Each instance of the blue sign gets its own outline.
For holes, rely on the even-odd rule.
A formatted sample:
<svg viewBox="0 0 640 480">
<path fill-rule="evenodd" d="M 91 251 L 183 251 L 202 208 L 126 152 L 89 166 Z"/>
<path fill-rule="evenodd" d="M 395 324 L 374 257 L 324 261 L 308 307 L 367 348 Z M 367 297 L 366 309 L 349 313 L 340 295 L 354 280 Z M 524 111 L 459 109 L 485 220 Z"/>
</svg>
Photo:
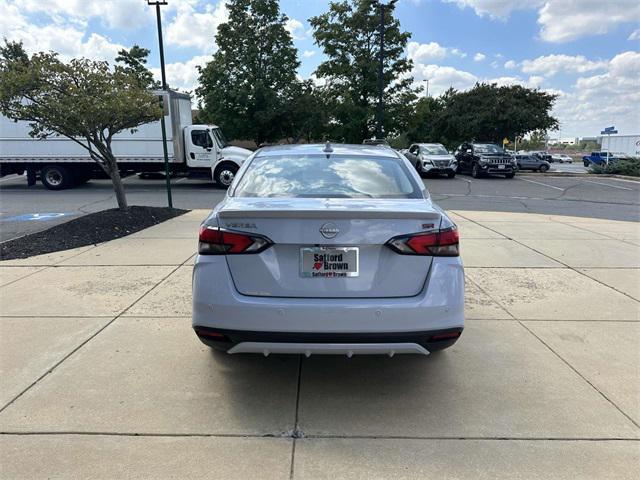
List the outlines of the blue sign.
<svg viewBox="0 0 640 480">
<path fill-rule="evenodd" d="M 613 132 L 615 129 L 615 127 L 613 126 L 609 127 L 606 127 L 604 130 L 604 132 Z"/>
<path fill-rule="evenodd" d="M 608 130 L 604 129 L 606 130 L 602 131 L 601 132 L 602 135 L 607 135 L 616 134 L 619 132 L 616 130 Z"/>
<path fill-rule="evenodd" d="M 56 219 L 72 214 L 70 213 L 35 213 L 31 214 L 25 214 L 3 219 L 5 221 L 23 222 L 24 221 L 47 221 Z"/>
</svg>

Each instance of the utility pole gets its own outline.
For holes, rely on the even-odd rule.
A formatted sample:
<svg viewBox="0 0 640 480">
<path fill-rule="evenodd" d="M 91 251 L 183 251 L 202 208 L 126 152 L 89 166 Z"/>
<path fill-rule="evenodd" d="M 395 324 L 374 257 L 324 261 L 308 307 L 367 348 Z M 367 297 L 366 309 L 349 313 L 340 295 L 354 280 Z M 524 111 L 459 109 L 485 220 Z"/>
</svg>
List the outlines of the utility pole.
<svg viewBox="0 0 640 480">
<path fill-rule="evenodd" d="M 384 132 L 383 126 L 384 114 L 384 105 L 383 101 L 384 87 L 384 40 L 385 28 L 384 24 L 385 18 L 385 8 L 393 7 L 397 0 L 392 0 L 387 4 L 376 2 L 380 10 L 380 19 L 379 30 L 380 40 L 379 57 L 378 80 L 378 99 L 376 120 L 376 138 L 383 138 Z"/>
<path fill-rule="evenodd" d="M 156 9 L 156 14 L 159 45 L 159 51 L 161 71 L 162 89 L 163 93 L 162 97 L 167 96 L 167 101 L 166 105 L 169 109 L 169 93 L 167 88 L 165 68 L 162 31 L 160 5 L 167 5 L 167 0 L 147 0 L 149 6 L 155 5 Z M 166 139 L 165 117 L 166 111 L 165 113 L 163 97 L 161 98 L 163 105 L 163 110 L 161 118 L 162 141 L 165 167 L 165 171 L 167 195 L 168 204 L 169 208 L 173 208 L 170 177 L 170 172 Z"/>
</svg>

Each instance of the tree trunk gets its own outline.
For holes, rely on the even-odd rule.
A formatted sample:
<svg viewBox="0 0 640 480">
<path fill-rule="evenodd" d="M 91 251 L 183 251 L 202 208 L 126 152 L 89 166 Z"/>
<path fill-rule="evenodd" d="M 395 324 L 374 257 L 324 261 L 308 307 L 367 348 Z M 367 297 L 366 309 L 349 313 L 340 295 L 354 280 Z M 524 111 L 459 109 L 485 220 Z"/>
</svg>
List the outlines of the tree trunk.
<svg viewBox="0 0 640 480">
<path fill-rule="evenodd" d="M 128 207 L 124 187 L 122 181 L 116 161 L 114 157 L 109 159 L 109 173 L 119 209 L 122 211 L 126 210 Z"/>
</svg>

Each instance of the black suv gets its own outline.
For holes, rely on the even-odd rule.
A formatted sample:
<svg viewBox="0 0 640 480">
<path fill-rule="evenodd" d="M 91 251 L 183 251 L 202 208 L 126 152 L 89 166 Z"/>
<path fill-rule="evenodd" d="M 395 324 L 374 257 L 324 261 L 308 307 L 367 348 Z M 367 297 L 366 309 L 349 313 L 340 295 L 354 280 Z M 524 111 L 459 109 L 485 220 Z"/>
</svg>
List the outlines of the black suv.
<svg viewBox="0 0 640 480">
<path fill-rule="evenodd" d="M 514 178 L 517 168 L 517 163 L 514 157 L 505 153 L 503 149 L 496 144 L 486 143 L 462 143 L 455 152 L 455 157 L 458 163 L 457 169 L 458 173 L 469 172 L 475 178 L 489 174 L 498 174 L 503 175 L 507 178 Z"/>
</svg>

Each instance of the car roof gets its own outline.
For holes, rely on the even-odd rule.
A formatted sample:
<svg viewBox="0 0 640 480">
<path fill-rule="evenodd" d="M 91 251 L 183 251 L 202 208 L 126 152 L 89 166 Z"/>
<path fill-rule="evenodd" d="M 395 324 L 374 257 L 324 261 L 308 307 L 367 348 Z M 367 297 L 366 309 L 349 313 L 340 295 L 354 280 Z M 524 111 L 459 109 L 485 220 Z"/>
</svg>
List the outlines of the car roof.
<svg viewBox="0 0 640 480">
<path fill-rule="evenodd" d="M 424 146 L 443 146 L 443 144 L 439 143 L 418 143 L 415 145 Z"/>
<path fill-rule="evenodd" d="M 344 144 L 338 143 L 329 143 L 332 152 L 326 152 L 327 144 L 306 144 L 284 145 L 270 146 L 259 149 L 256 153 L 256 157 L 280 156 L 285 155 L 325 155 L 328 153 L 335 155 L 368 156 L 396 158 L 400 158 L 398 154 L 391 148 L 381 145 Z"/>
</svg>

